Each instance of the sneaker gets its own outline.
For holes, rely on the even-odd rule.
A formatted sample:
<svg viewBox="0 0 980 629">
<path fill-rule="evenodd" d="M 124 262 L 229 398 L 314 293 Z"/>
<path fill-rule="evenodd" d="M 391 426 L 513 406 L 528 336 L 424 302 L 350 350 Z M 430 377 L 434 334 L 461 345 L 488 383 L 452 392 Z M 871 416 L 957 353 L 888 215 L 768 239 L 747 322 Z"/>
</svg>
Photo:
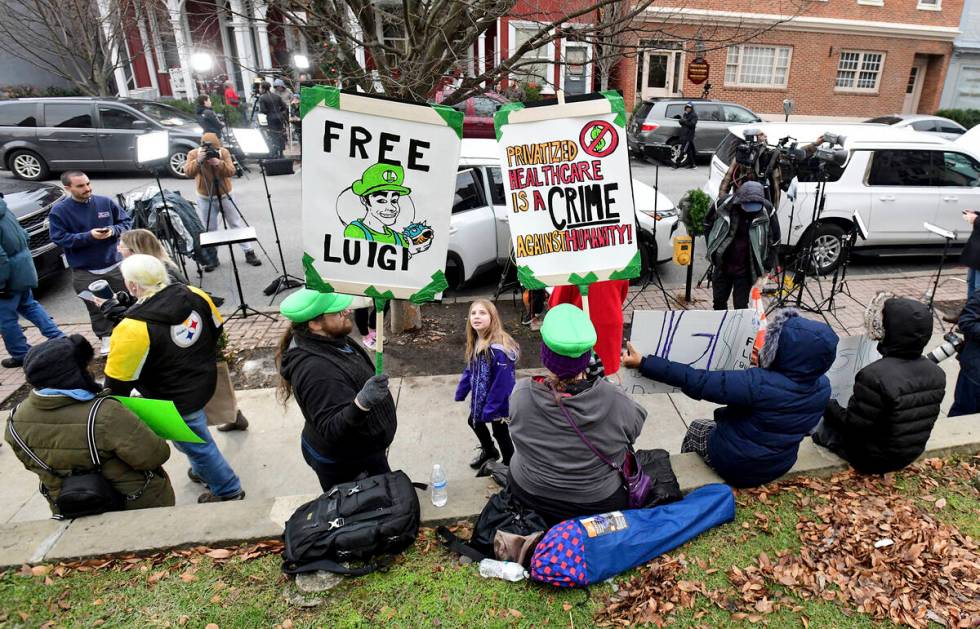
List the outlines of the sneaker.
<svg viewBox="0 0 980 629">
<path fill-rule="evenodd" d="M 522 315 L 520 322 L 520 324 L 526 326 L 530 324 L 534 317 L 529 312 L 525 311 Z"/>
<path fill-rule="evenodd" d="M 199 484 L 204 485 L 205 483 L 202 478 L 195 473 L 192 468 L 188 468 L 188 472 L 187 474 L 189 479 L 193 482 Z"/>
<path fill-rule="evenodd" d="M 366 336 L 362 337 L 362 342 L 364 346 L 373 351 L 376 347 L 376 331 L 371 330 Z"/>
<path fill-rule="evenodd" d="M 105 356 L 109 354 L 110 350 L 110 337 L 101 337 L 101 342 L 100 355 Z"/>
<path fill-rule="evenodd" d="M 493 460 L 496 461 L 499 456 L 499 452 L 495 449 L 491 449 L 487 450 L 481 447 L 476 447 L 477 453 L 469 464 L 472 469 L 477 470 L 482 468 L 486 462 Z"/>
<path fill-rule="evenodd" d="M 249 423 L 240 410 L 237 413 L 235 421 L 218 426 L 217 430 L 222 432 L 237 431 L 243 431 L 247 430 Z"/>
<path fill-rule="evenodd" d="M 206 492 L 200 495 L 197 501 L 199 503 L 210 503 L 242 500 L 245 498 L 245 494 L 244 490 L 240 490 L 238 493 L 227 496 L 218 496 L 209 491 Z"/>
<path fill-rule="evenodd" d="M 11 357 L 9 357 L 0 361 L 0 366 L 7 368 L 17 368 L 23 366 L 23 359 L 19 359 Z"/>
<path fill-rule="evenodd" d="M 213 264 L 206 264 L 202 267 L 204 271 L 208 273 L 213 272 L 216 268 L 220 264 L 217 263 Z"/>
<path fill-rule="evenodd" d="M 258 259 L 254 251 L 247 251 L 245 254 L 245 259 L 246 263 L 252 266 L 261 266 L 262 262 Z"/>
<path fill-rule="evenodd" d="M 535 316 L 531 319 L 530 324 L 530 329 L 533 331 L 540 331 L 542 326 L 542 322 L 540 318 Z"/>
</svg>

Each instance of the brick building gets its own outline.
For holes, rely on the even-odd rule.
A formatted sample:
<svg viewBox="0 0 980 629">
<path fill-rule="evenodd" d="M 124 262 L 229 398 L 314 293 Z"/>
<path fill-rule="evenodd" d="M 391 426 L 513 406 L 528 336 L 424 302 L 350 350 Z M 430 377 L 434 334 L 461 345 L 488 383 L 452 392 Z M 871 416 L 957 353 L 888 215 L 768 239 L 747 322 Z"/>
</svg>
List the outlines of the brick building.
<svg viewBox="0 0 980 629">
<path fill-rule="evenodd" d="M 648 8 L 649 28 L 670 31 L 655 41 L 640 41 L 641 53 L 618 66 L 618 84 L 630 106 L 639 98 L 662 96 L 699 96 L 703 89 L 686 78 L 686 66 L 700 48 L 710 67 L 711 98 L 736 101 L 762 114 L 782 113 L 784 99 L 792 99 L 797 115 L 866 117 L 897 112 L 933 113 L 938 107 L 964 0 L 810 0 L 796 16 L 764 13 L 758 9 L 772 7 L 745 0 L 684 0 L 682 8 L 666 0 Z"/>
</svg>

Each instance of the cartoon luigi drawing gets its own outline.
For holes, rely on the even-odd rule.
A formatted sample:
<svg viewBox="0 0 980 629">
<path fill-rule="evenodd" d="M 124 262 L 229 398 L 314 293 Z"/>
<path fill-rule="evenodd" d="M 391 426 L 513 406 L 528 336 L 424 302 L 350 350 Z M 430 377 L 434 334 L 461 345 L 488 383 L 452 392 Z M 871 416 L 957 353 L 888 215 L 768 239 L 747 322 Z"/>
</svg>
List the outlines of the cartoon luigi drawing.
<svg viewBox="0 0 980 629">
<path fill-rule="evenodd" d="M 354 182 L 350 189 L 359 198 L 364 211 L 364 216 L 348 222 L 343 235 L 348 238 L 359 239 L 400 246 L 408 248 L 411 256 L 427 250 L 431 245 L 433 234 L 432 229 L 424 223 L 411 222 L 403 229 L 398 229 L 399 219 L 403 212 L 402 204 L 407 200 L 411 207 L 411 189 L 404 185 L 404 168 L 398 164 L 376 163 L 365 170 L 360 179 Z M 408 211 L 408 220 L 414 219 L 413 210 Z"/>
</svg>

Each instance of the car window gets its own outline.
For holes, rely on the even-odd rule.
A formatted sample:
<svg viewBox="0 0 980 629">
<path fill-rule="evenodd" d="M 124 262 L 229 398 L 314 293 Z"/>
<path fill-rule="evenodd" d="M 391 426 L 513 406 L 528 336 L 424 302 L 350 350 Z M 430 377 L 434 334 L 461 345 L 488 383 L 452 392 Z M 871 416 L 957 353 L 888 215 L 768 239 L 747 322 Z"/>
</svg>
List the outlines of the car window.
<svg viewBox="0 0 980 629">
<path fill-rule="evenodd" d="M 500 167 L 492 167 L 487 169 L 490 180 L 490 192 L 493 205 L 506 205 L 505 189 Z"/>
<path fill-rule="evenodd" d="M 980 182 L 980 163 L 965 154 L 953 152 L 943 152 L 943 166 L 939 171 L 940 175 L 937 185 L 963 187 L 977 187 Z"/>
<path fill-rule="evenodd" d="M 695 103 L 694 108 L 700 120 L 707 121 L 724 121 L 721 108 L 718 105 L 712 104 Z"/>
<path fill-rule="evenodd" d="M 451 212 L 454 214 L 474 209 L 486 205 L 479 184 L 477 177 L 474 173 L 475 169 L 471 168 L 466 169 L 457 173 L 457 180 L 453 207 Z"/>
<path fill-rule="evenodd" d="M 641 121 L 645 120 L 648 114 L 652 111 L 653 107 L 653 103 L 649 102 L 641 102 L 637 107 L 633 115 L 632 121 Z"/>
<path fill-rule="evenodd" d="M 868 185 L 875 186 L 928 186 L 933 185 L 934 176 L 931 151 L 891 150 L 874 151 L 871 168 L 868 177 Z"/>
<path fill-rule="evenodd" d="M 492 99 L 484 97 L 473 97 L 474 109 L 474 115 L 485 117 L 493 117 L 499 106 L 498 102 Z"/>
<path fill-rule="evenodd" d="M 666 106 L 665 111 L 665 118 L 672 118 L 679 117 L 683 114 L 684 106 L 683 104 L 672 104 Z"/>
<path fill-rule="evenodd" d="M 938 125 L 939 131 L 943 133 L 961 135 L 965 132 L 962 128 L 945 123 L 939 122 Z"/>
<path fill-rule="evenodd" d="M 734 158 L 735 152 L 735 148 L 744 141 L 741 137 L 729 132 L 718 146 L 715 154 L 722 163 L 726 165 L 730 164 Z"/>
<path fill-rule="evenodd" d="M 9 103 L 0 106 L 0 126 L 35 127 L 37 122 L 36 117 L 37 107 L 35 103 Z"/>
<path fill-rule="evenodd" d="M 747 123 L 756 122 L 757 118 L 753 113 L 741 107 L 730 105 L 723 105 L 722 108 L 724 115 L 725 121 L 737 123 Z"/>
<path fill-rule="evenodd" d="M 912 122 L 910 126 L 917 131 L 936 131 L 936 126 L 935 121 L 931 120 L 920 120 Z"/>
<path fill-rule="evenodd" d="M 897 123 L 901 121 L 901 118 L 894 116 L 883 116 L 874 118 L 864 121 L 867 123 L 876 123 L 892 125 Z"/>
<path fill-rule="evenodd" d="M 93 128 L 91 112 L 91 107 L 89 103 L 57 103 L 55 104 L 44 104 L 45 127 L 69 128 Z"/>
<path fill-rule="evenodd" d="M 150 101 L 138 101 L 134 100 L 127 103 L 132 107 L 136 109 L 160 123 L 166 126 L 180 126 L 184 125 L 197 124 L 196 118 L 188 113 L 182 111 L 168 105 L 158 103 Z"/>
<path fill-rule="evenodd" d="M 113 107 L 100 106 L 99 111 L 102 128 L 111 129 L 133 129 L 133 123 L 140 119 L 136 115 L 121 109 Z"/>
</svg>

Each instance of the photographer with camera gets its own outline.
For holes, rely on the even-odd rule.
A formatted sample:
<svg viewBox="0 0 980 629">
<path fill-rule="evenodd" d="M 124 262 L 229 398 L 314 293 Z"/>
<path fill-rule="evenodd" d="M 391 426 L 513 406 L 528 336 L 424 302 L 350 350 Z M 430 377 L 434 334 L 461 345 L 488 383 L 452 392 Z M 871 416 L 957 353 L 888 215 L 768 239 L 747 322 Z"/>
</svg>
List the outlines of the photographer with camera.
<svg viewBox="0 0 980 629">
<path fill-rule="evenodd" d="M 207 231 L 218 230 L 218 218 L 221 213 L 228 228 L 240 228 L 247 227 L 231 195 L 232 186 L 231 179 L 236 170 L 229 151 L 223 147 L 219 138 L 213 133 L 205 133 L 202 137 L 201 146 L 191 150 L 188 154 L 185 169 L 187 176 L 195 178 L 198 199 L 197 204 L 199 216 Z M 245 253 L 245 261 L 252 266 L 262 265 L 249 242 L 238 244 Z M 203 267 L 204 271 L 212 272 L 218 264 L 216 260 L 214 265 L 208 264 Z"/>
<path fill-rule="evenodd" d="M 781 146 L 768 146 L 766 133 L 752 127 L 744 131 L 745 141 L 737 146 L 732 160 L 719 188 L 718 200 L 722 199 L 738 189 L 745 181 L 758 181 L 766 188 L 767 196 L 775 211 L 779 206 L 784 180 L 782 170 Z M 806 158 L 814 154 L 818 146 L 825 141 L 822 133 L 814 142 L 797 149 L 791 148 L 795 155 Z M 788 187 L 790 176 L 785 182 Z"/>
</svg>

